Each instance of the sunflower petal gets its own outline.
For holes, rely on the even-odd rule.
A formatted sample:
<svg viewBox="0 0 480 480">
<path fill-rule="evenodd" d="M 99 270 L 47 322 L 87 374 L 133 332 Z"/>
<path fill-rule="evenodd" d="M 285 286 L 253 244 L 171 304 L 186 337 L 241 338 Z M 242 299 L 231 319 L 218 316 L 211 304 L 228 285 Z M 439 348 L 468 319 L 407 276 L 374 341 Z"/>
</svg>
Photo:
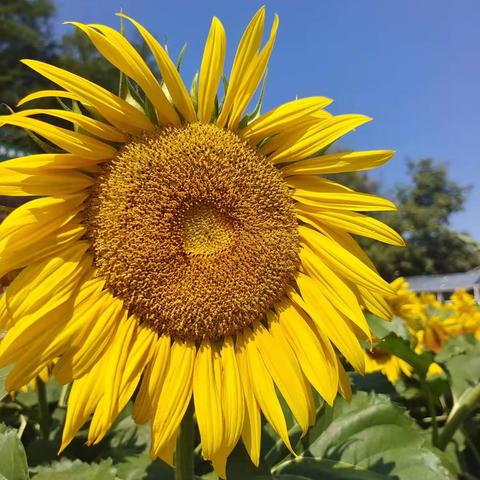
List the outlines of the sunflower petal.
<svg viewBox="0 0 480 480">
<path fill-rule="evenodd" d="M 230 117 L 228 121 L 228 128 L 232 130 L 236 130 L 240 121 L 241 117 L 251 100 L 264 74 L 274 45 L 278 26 L 278 16 L 275 15 L 269 39 L 260 53 L 253 59 L 242 80 L 234 100 Z"/>
<path fill-rule="evenodd" d="M 63 451 L 73 439 L 82 426 L 93 412 L 100 401 L 103 393 L 103 383 L 98 381 L 102 374 L 101 367 L 104 365 L 97 363 L 88 374 L 77 380 L 73 384 L 69 394 L 68 404 L 62 438 L 62 442 L 59 453 Z"/>
<path fill-rule="evenodd" d="M 244 333 L 246 355 L 249 374 L 256 400 L 267 420 L 284 442 L 288 449 L 294 454 L 289 438 L 285 418 L 279 400 L 277 396 L 272 378 L 266 367 L 257 347 L 257 339 L 250 329 L 246 329 Z"/>
<path fill-rule="evenodd" d="M 43 98 L 50 98 L 54 97 L 59 98 L 66 98 L 77 101 L 82 101 L 82 98 L 74 93 L 60 90 L 42 90 L 27 95 L 20 100 L 17 104 L 17 107 L 21 106 L 31 101 Z"/>
<path fill-rule="evenodd" d="M 125 142 L 129 139 L 126 135 L 115 128 L 105 123 L 76 112 L 66 110 L 52 109 L 30 109 L 16 112 L 16 115 L 28 117 L 35 115 L 47 115 L 62 119 L 70 122 L 89 132 L 91 134 L 104 140 L 114 142 Z"/>
<path fill-rule="evenodd" d="M 297 99 L 286 103 L 262 115 L 257 119 L 250 123 L 240 132 L 241 136 L 254 144 L 265 138 L 272 136 L 285 131 L 285 129 L 297 128 L 299 123 L 307 121 L 310 126 L 312 119 L 311 114 L 323 108 L 333 101 L 325 97 L 309 97 L 307 98 Z"/>
<path fill-rule="evenodd" d="M 118 16 L 125 18 L 135 25 L 152 52 L 156 60 L 162 77 L 175 105 L 186 121 L 192 123 L 196 121 L 196 117 L 195 112 L 191 98 L 176 67 L 165 50 L 153 36 L 144 27 L 134 20 L 122 13 L 119 13 Z"/>
<path fill-rule="evenodd" d="M 265 7 L 261 7 L 254 16 L 245 30 L 237 49 L 233 63 L 228 85 L 225 95 L 223 106 L 217 121 L 217 125 L 221 128 L 225 126 L 231 111 L 240 86 L 249 68 L 251 63 L 257 56 L 261 42 L 263 33 L 265 14 Z"/>
<path fill-rule="evenodd" d="M 395 152 L 387 150 L 379 150 L 375 151 L 356 152 L 338 153 L 319 156 L 287 165 L 280 170 L 284 177 L 295 175 L 308 175 L 329 174 L 372 169 L 383 165 L 391 159 Z"/>
<path fill-rule="evenodd" d="M 117 153 L 116 149 L 106 144 L 87 135 L 61 128 L 33 118 L 25 117 L 19 114 L 12 114 L 0 116 L 0 126 L 8 124 L 33 131 L 65 150 L 71 153 L 94 160 L 106 160 L 114 157 Z"/>
<path fill-rule="evenodd" d="M 202 342 L 197 352 L 193 377 L 193 396 L 197 421 L 200 433 L 203 455 L 206 459 L 212 459 L 215 453 L 219 451 L 222 446 L 223 436 L 223 416 L 221 402 L 221 392 L 217 389 L 220 379 L 216 378 L 216 372 L 213 364 L 220 359 L 218 350 L 207 342 Z"/>
<path fill-rule="evenodd" d="M 114 335 L 116 326 L 125 321 L 127 314 L 121 301 L 115 298 L 107 292 L 105 292 L 95 305 L 89 311 L 85 313 L 84 322 L 84 326 L 73 343 L 69 352 L 61 357 L 55 365 L 53 372 L 60 383 L 65 384 L 86 374 L 102 356 L 109 346 L 110 342 Z"/>
<path fill-rule="evenodd" d="M 318 125 L 313 126 L 299 139 L 292 143 L 292 139 L 288 132 L 284 134 L 284 141 L 269 158 L 273 164 L 301 160 L 315 154 L 328 146 L 342 136 L 359 126 L 371 120 L 370 118 L 363 115 L 348 114 L 336 116 L 320 121 Z"/>
<path fill-rule="evenodd" d="M 356 336 L 342 317 L 335 309 L 327 297 L 322 294 L 322 286 L 315 279 L 303 274 L 299 274 L 297 278 L 297 284 L 304 302 L 302 306 L 307 312 L 315 323 L 318 329 L 322 331 L 336 346 L 357 371 L 363 372 L 364 368 L 364 360 L 363 351 Z"/>
<path fill-rule="evenodd" d="M 174 341 L 171 347 L 169 367 L 159 396 L 152 426 L 152 456 L 157 456 L 160 449 L 165 446 L 177 430 L 190 402 L 192 391 L 193 372 L 194 368 L 196 352 L 196 347 L 194 343 L 189 341 L 185 342 Z"/>
<path fill-rule="evenodd" d="M 223 67 L 226 51 L 226 40 L 225 31 L 221 22 L 214 16 L 205 46 L 200 71 L 198 97 L 198 117 L 201 122 L 209 123 L 211 119 L 218 87 L 223 71 Z"/>
<path fill-rule="evenodd" d="M 245 399 L 245 414 L 244 423 L 241 435 L 246 449 L 254 465 L 258 466 L 260 459 L 261 425 L 261 420 L 259 407 L 254 395 L 246 355 L 245 343 L 242 335 L 237 335 L 237 342 L 235 347 L 237 364 Z"/>
<path fill-rule="evenodd" d="M 275 336 L 273 331 L 277 323 L 277 319 L 275 314 L 268 312 L 267 317 L 269 324 L 269 331 L 261 324 L 257 325 L 254 331 L 255 342 L 261 357 L 268 371 L 304 433 L 308 430 L 309 422 L 308 393 L 304 388 L 305 386 L 301 379 L 303 375 L 299 367 L 293 352 L 288 344 L 280 334 Z"/>
<path fill-rule="evenodd" d="M 326 400 L 328 404 L 332 405 L 337 394 L 338 384 L 338 370 L 335 353 L 330 342 L 323 343 L 310 327 L 302 312 L 298 309 L 289 301 L 284 301 L 278 305 L 277 310 L 280 325 L 287 339 L 291 345 L 298 359 L 300 365 L 306 377 L 322 397 Z"/>
<path fill-rule="evenodd" d="M 374 271 L 366 265 L 356 256 L 336 242 L 308 227 L 300 225 L 298 228 L 300 235 L 318 257 L 334 270 L 344 276 L 353 280 L 358 284 L 377 292 L 388 295 L 393 295 L 393 291 L 388 283 L 384 280 Z"/>
<path fill-rule="evenodd" d="M 143 377 L 141 385 L 135 401 L 132 416 L 137 424 L 141 424 L 145 423 L 153 416 L 156 404 L 156 400 L 160 387 L 163 383 L 168 366 L 171 340 L 168 336 L 163 335 L 156 341 L 155 351 Z"/>
<path fill-rule="evenodd" d="M 85 25 L 78 22 L 69 22 L 84 32 L 102 55 L 122 72 L 134 80 L 143 90 L 156 108 L 158 118 L 162 124 L 179 124 L 180 120 L 174 108 L 167 98 L 160 85 L 147 65 L 142 58 L 126 38 L 120 33 L 113 28 L 102 25 Z"/>
<path fill-rule="evenodd" d="M 144 130 L 151 130 L 153 126 L 146 116 L 136 108 L 128 103 L 124 100 L 92 82 L 70 72 L 37 60 L 22 60 L 23 63 L 50 80 L 64 88 L 68 91 L 82 98 L 82 103 L 85 102 L 98 110 L 101 115 L 120 130 L 134 135 L 138 135 Z"/>
<path fill-rule="evenodd" d="M 405 246 L 405 242 L 397 232 L 384 223 L 376 219 L 354 212 L 345 211 L 335 212 L 313 208 L 297 204 L 296 207 L 298 218 L 304 221 L 302 217 L 306 217 L 315 225 L 325 225 L 343 230 L 355 234 L 375 239 L 391 245 L 400 246 Z"/>
<path fill-rule="evenodd" d="M 55 174 L 66 173 L 61 170 L 81 169 L 89 167 L 98 163 L 100 161 L 90 159 L 67 153 L 43 153 L 10 159 L 2 162 L 0 167 L 23 174 L 39 175 L 46 174 L 45 170 L 53 170 Z"/>
</svg>

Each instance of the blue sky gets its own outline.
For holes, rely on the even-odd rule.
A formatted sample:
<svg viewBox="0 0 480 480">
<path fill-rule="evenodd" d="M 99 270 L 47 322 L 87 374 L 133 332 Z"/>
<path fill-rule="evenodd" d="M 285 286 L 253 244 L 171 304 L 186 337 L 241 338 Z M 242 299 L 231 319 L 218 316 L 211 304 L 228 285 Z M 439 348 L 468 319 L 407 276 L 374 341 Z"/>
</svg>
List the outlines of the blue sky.
<svg viewBox="0 0 480 480">
<path fill-rule="evenodd" d="M 222 0 L 183 1 L 145 0 L 58 0 L 58 33 L 62 34 L 71 28 L 60 24 L 65 19 L 119 25 L 114 13 L 123 8 L 124 12 L 140 21 L 161 40 L 166 41 L 175 56 L 185 42 L 189 45 L 181 71 L 189 83 L 201 59 L 203 46 L 212 16 L 220 17 L 227 31 L 228 61 L 232 59 L 235 47 L 248 20 L 262 4 L 266 4 L 270 22 L 276 12 L 280 17 L 280 29 L 270 64 L 265 103 L 266 110 L 296 96 L 324 95 L 333 98 L 332 113 L 362 113 L 372 116 L 374 121 L 346 137 L 341 144 L 352 149 L 388 148 L 396 150 L 397 154 L 391 162 L 374 173 L 374 177 L 381 180 L 387 193 L 396 183 L 405 181 L 405 160 L 429 157 L 448 163 L 452 178 L 461 183 L 474 185 L 464 212 L 455 215 L 453 226 L 480 240 L 480 117 L 480 2 L 476 0 L 403 0 L 399 1 L 379 0 L 246 0 L 234 2 Z"/>
</svg>

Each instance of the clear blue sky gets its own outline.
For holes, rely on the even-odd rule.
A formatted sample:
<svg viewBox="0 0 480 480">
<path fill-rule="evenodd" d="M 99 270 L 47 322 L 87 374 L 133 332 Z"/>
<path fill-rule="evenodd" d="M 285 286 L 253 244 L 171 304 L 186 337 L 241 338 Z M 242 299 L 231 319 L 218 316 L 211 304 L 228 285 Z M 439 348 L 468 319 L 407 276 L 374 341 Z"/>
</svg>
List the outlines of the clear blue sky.
<svg viewBox="0 0 480 480">
<path fill-rule="evenodd" d="M 60 25 L 61 20 L 74 20 L 119 25 L 114 13 L 122 9 L 148 27 L 160 40 L 168 42 L 169 48 L 176 56 L 184 42 L 189 45 L 183 65 L 183 76 L 189 82 L 200 61 L 207 32 L 213 14 L 221 19 L 227 31 L 228 57 L 230 61 L 244 26 L 260 5 L 266 4 L 270 22 L 275 12 L 280 15 L 280 30 L 270 64 L 265 103 L 267 109 L 296 96 L 324 95 L 336 100 L 331 109 L 332 113 L 365 113 L 375 120 L 346 137 L 342 144 L 353 149 L 389 148 L 398 151 L 393 160 L 374 174 L 388 191 L 394 184 L 405 180 L 405 160 L 429 157 L 449 164 L 451 175 L 459 183 L 475 185 L 464 212 L 454 216 L 454 227 L 480 239 L 480 0 L 267 0 L 263 2 L 253 0 L 234 1 L 218 0 L 187 1 L 183 0 L 58 0 L 58 34 L 65 32 L 71 27 Z"/>
</svg>

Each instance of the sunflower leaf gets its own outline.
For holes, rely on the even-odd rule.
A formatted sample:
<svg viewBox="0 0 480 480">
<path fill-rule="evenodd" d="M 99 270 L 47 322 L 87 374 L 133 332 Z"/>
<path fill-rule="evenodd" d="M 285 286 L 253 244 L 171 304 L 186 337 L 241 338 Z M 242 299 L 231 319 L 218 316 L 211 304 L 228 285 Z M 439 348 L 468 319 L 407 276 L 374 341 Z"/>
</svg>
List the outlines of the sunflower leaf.
<svg viewBox="0 0 480 480">
<path fill-rule="evenodd" d="M 413 419 L 399 406 L 393 403 L 387 396 L 363 392 L 356 392 L 350 403 L 338 398 L 333 407 L 326 406 L 317 419 L 312 431 L 304 437 L 294 450 L 302 456 L 296 459 L 291 457 L 273 467 L 272 471 L 276 474 L 300 475 L 308 478 L 351 479 L 385 479 L 410 480 L 415 477 L 424 480 L 447 480 L 456 478 L 457 473 L 451 462 L 446 459 L 443 453 L 431 447 L 428 435 L 418 427 Z"/>
<path fill-rule="evenodd" d="M 34 478 L 37 480 L 116 480 L 116 470 L 112 465 L 111 459 L 101 461 L 100 463 L 87 463 L 76 460 L 74 461 L 63 459 L 59 462 L 55 462 L 48 466 L 42 466 L 35 469 L 36 473 Z"/>
<path fill-rule="evenodd" d="M 4 478 L 10 480 L 26 480 L 30 478 L 29 476 L 26 455 L 22 444 L 15 430 L 7 428 L 4 424 L 0 424 L 0 478 Z"/>
</svg>

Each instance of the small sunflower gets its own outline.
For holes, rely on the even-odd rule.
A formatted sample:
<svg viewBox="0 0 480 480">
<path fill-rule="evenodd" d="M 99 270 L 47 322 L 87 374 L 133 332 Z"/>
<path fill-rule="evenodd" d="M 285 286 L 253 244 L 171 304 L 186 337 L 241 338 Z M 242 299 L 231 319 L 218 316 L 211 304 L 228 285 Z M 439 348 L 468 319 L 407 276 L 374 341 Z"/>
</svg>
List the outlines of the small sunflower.
<svg viewBox="0 0 480 480">
<path fill-rule="evenodd" d="M 214 17 L 207 40 L 199 73 L 189 93 L 167 52 L 142 25 L 128 17 L 152 51 L 162 77 L 160 82 L 121 33 L 107 26 L 73 23 L 89 38 L 102 55 L 127 77 L 134 96 L 122 98 L 66 70 L 35 60 L 22 62 L 62 88 L 29 94 L 20 104 L 47 97 L 65 98 L 77 107 L 70 109 L 29 109 L 0 117 L 0 123 L 27 129 L 58 147 L 62 152 L 33 155 L 4 162 L 0 168 L 0 194 L 38 197 L 16 209 L 0 226 L 0 273 L 21 270 L 0 300 L 0 330 L 8 331 L 0 345 L 0 366 L 15 363 L 6 383 L 10 391 L 23 386 L 54 362 L 53 374 L 62 384 L 72 383 L 63 435 L 62 450 L 92 415 L 87 443 L 98 444 L 129 400 L 134 397 L 133 419 L 153 425 L 151 454 L 172 464 L 179 425 L 192 399 L 205 456 L 224 477 L 226 459 L 241 437 L 254 464 L 259 462 L 261 413 L 292 450 L 279 397 L 284 399 L 304 433 L 315 419 L 311 386 L 331 405 L 339 391 L 348 398 L 349 385 L 339 354 L 360 373 L 366 367 L 359 339 L 371 338 L 361 307 L 387 318 L 390 312 L 385 298 L 393 293 L 350 234 L 359 234 L 399 246 L 404 242 L 391 228 L 358 212 L 395 209 L 388 200 L 354 191 L 319 175 L 370 169 L 385 163 L 393 154 L 387 150 L 324 154 L 325 149 L 341 136 L 370 120 L 362 115 L 331 115 L 323 109 L 332 101 L 321 96 L 294 100 L 259 116 L 244 114 L 265 74 L 279 24 L 276 16 L 268 39 L 261 48 L 265 17 L 264 7 L 257 12 L 242 35 L 222 97 L 218 92 L 223 73 L 226 43 L 223 25 Z M 53 117 L 74 124 L 74 130 L 48 124 L 36 115 Z"/>
<path fill-rule="evenodd" d="M 375 348 L 365 350 L 365 373 L 381 372 L 386 376 L 391 383 L 396 383 L 400 378 L 403 372 L 408 377 L 412 377 L 412 367 L 406 362 L 400 358 L 388 352 Z"/>
</svg>

